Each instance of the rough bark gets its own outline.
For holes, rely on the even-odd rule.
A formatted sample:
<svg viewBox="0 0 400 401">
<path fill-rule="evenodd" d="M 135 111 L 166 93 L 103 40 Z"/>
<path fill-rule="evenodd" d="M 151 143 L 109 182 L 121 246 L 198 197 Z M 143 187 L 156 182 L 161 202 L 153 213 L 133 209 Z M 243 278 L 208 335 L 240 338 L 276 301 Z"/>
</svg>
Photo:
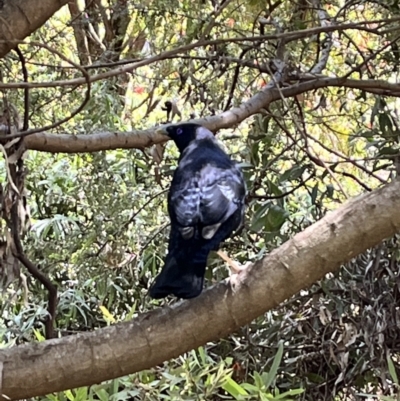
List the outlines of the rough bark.
<svg viewBox="0 0 400 401">
<path fill-rule="evenodd" d="M 44 24 L 50 17 L 64 5 L 68 3 L 68 0 L 2 0 L 0 4 L 0 58 L 4 57 L 8 52 L 16 46 L 15 40 L 22 40 Z"/>
<path fill-rule="evenodd" d="M 6 349 L 0 352 L 2 393 L 12 399 L 19 399 L 92 384 L 152 367 L 193 348 L 225 336 L 277 305 L 301 289 L 308 287 L 329 272 L 337 270 L 342 264 L 400 230 L 400 179 L 380 189 L 349 201 L 341 207 L 305 230 L 239 275 L 240 283 L 233 294 L 229 284 L 222 283 L 207 290 L 198 298 L 155 310 L 131 321 L 89 333 Z"/>
</svg>

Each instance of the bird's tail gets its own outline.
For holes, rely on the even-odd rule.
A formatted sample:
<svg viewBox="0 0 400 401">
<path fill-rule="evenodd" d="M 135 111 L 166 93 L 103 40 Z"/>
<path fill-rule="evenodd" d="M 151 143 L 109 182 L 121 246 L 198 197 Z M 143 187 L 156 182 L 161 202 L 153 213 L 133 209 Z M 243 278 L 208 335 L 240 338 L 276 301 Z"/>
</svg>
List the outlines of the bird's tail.
<svg viewBox="0 0 400 401">
<path fill-rule="evenodd" d="M 197 250 L 197 252 L 189 247 L 179 252 L 170 249 L 161 272 L 157 277 L 149 292 L 150 297 L 157 299 L 162 298 L 172 294 L 179 298 L 187 299 L 197 297 L 202 292 L 207 259 L 209 251 L 204 249 Z"/>
</svg>

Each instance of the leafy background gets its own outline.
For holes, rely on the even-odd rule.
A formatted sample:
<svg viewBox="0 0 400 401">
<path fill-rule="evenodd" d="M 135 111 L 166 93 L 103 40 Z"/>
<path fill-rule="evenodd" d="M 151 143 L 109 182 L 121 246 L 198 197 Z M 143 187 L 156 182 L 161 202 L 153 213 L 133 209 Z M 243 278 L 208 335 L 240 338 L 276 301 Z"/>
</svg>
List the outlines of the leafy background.
<svg viewBox="0 0 400 401">
<path fill-rule="evenodd" d="M 275 61 L 284 46 L 285 62 L 295 71 L 312 72 L 327 45 L 331 52 L 323 71 L 326 76 L 347 75 L 353 78 L 397 82 L 399 73 L 398 23 L 388 20 L 399 16 L 399 2 L 361 1 L 324 3 L 299 1 L 291 2 L 227 1 L 219 15 L 214 1 L 144 1 L 139 4 L 122 1 L 84 1 L 75 2 L 60 11 L 30 37 L 32 42 L 21 46 L 31 82 L 65 81 L 82 76 L 66 59 L 86 67 L 90 74 L 106 72 L 118 65 L 160 54 L 199 39 L 224 40 L 156 61 L 150 65 L 91 84 L 91 97 L 82 112 L 52 132 L 72 134 L 143 129 L 166 122 L 164 101 L 174 99 L 183 119 L 212 115 L 241 104 L 271 81 Z M 283 399 L 326 400 L 379 398 L 394 399 L 397 393 L 400 343 L 399 280 L 400 244 L 397 235 L 348 263 L 337 273 L 305 290 L 227 338 L 211 343 L 152 369 L 101 384 L 41 397 L 50 400 L 266 400 Z M 166 207 L 166 194 L 177 159 L 177 150 L 168 143 L 160 163 L 154 155 L 155 149 L 116 150 L 73 155 L 30 151 L 25 161 L 29 173 L 26 181 L 32 228 L 23 240 L 27 255 L 58 286 L 57 336 L 66 336 L 124 321 L 175 300 L 153 301 L 146 293 L 165 256 L 169 228 Z M 279 101 L 235 127 L 220 132 L 219 136 L 234 158 L 242 163 L 248 188 L 246 226 L 241 234 L 224 243 L 223 250 L 240 263 L 259 259 L 351 197 L 378 187 L 397 176 L 399 151 L 398 100 L 394 97 L 341 87 L 329 87 Z M 47 294 L 43 287 L 26 273 L 4 288 L 0 299 L 2 347 L 43 340 Z M 82 103 L 87 88 L 61 85 L 30 90 L 30 122 L 33 127 L 49 125 L 67 116 Z M 323 24 L 319 8 L 338 26 L 354 21 L 367 21 L 363 28 L 316 34 L 306 33 Z M 13 52 L 0 61 L 3 82 L 23 81 L 19 60 Z M 223 260 L 212 254 L 207 273 L 207 287 L 228 276 Z M 284 41 L 257 39 L 258 36 L 304 31 L 298 38 Z M 22 90 L 3 91 L 3 96 L 23 111 Z M 3 159 L 0 180 L 3 184 L 6 178 Z M 246 37 L 252 40 L 232 41 L 232 37 Z"/>
</svg>

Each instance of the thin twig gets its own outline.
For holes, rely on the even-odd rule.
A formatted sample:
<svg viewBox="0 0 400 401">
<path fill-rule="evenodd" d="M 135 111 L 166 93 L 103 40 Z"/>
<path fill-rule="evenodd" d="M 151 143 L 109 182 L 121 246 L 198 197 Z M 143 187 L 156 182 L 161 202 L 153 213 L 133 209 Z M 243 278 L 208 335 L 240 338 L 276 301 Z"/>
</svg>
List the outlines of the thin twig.
<svg viewBox="0 0 400 401">
<path fill-rule="evenodd" d="M 19 234 L 20 226 L 18 212 L 18 204 L 16 200 L 11 209 L 12 234 L 16 252 L 15 255 L 20 262 L 26 267 L 30 274 L 46 288 L 48 292 L 48 316 L 45 323 L 45 329 L 46 339 L 50 339 L 54 337 L 54 324 L 56 315 L 57 297 L 57 289 L 47 276 L 40 272 L 36 265 L 29 260 L 24 253 Z"/>
<path fill-rule="evenodd" d="M 90 77 L 86 70 L 78 64 L 64 56 L 61 52 L 45 44 L 40 43 L 36 42 L 32 42 L 32 45 L 34 45 L 42 47 L 57 55 L 63 60 L 71 64 L 83 74 L 87 87 L 85 97 L 83 101 L 80 106 L 66 117 L 54 123 L 47 126 L 41 127 L 35 129 L 19 131 L 18 133 L 6 136 L 8 140 L 20 137 L 24 137 L 58 127 L 71 119 L 76 115 L 80 113 L 86 105 L 90 99 L 91 87 Z M 26 97 L 26 101 L 30 101 L 28 97 Z M 28 86 L 26 89 L 30 88 Z M 27 119 L 26 113 L 25 114 Z M 24 76 L 25 79 L 25 73 Z M 25 126 L 25 120 L 24 123 Z"/>
<path fill-rule="evenodd" d="M 138 256 L 138 259 L 144 251 L 157 236 L 166 228 L 170 225 L 170 222 L 166 222 L 168 223 L 163 224 L 146 242 L 141 248 L 141 249 Z"/>
<path fill-rule="evenodd" d="M 343 78 L 346 79 L 351 76 L 352 73 L 353 75 L 353 72 L 360 71 L 363 67 L 368 65 L 369 62 L 375 58 L 386 49 L 392 46 L 393 44 L 394 43 L 400 39 L 400 35 L 397 35 L 394 39 L 387 42 L 384 46 L 377 50 L 371 53 L 371 55 L 367 57 L 359 64 L 355 66 L 346 74 L 345 74 Z"/>
<path fill-rule="evenodd" d="M 324 149 L 337 156 L 343 159 L 347 162 L 352 164 L 356 167 L 363 171 L 367 174 L 381 182 L 383 184 L 387 183 L 386 182 L 386 181 L 382 179 L 382 178 L 370 171 L 364 166 L 358 163 L 357 162 L 356 160 L 352 160 L 352 159 L 335 150 L 330 148 L 324 144 L 324 143 L 310 135 L 311 134 L 307 134 L 308 138 L 315 142 Z M 362 161 L 369 160 L 367 159 L 363 159 Z M 377 158 L 371 158 L 373 160 Z"/>
<path fill-rule="evenodd" d="M 382 23 L 396 22 L 400 20 L 400 16 L 395 18 L 374 20 L 372 21 L 362 21 L 338 25 L 332 25 L 324 27 L 308 28 L 310 29 L 273 34 L 264 35 L 249 37 L 224 38 L 207 41 L 202 40 L 164 52 L 160 54 L 127 64 L 123 67 L 118 68 L 102 73 L 90 76 L 89 82 L 93 82 L 109 78 L 123 73 L 130 72 L 138 68 L 152 64 L 194 49 L 200 47 L 216 45 L 226 43 L 256 42 L 260 41 L 277 40 L 283 39 L 286 43 L 315 35 L 319 33 L 325 33 L 339 31 L 339 32 L 350 29 L 356 29 L 361 30 L 379 35 L 380 33 L 378 28 L 370 28 L 367 26 Z M 76 86 L 88 83 L 86 78 L 77 78 L 69 80 L 51 81 L 40 83 L 24 83 L 22 82 L 5 84 L 0 82 L 0 89 L 23 88 L 27 86 L 34 88 L 43 88 L 63 86 Z M 43 44 L 35 42 L 26 42 L 18 40 L 13 40 L 16 44 L 20 43 L 34 45 L 43 47 Z"/>
<path fill-rule="evenodd" d="M 29 87 L 25 87 L 27 88 L 24 88 L 24 117 L 23 122 L 22 131 L 27 131 L 29 128 L 29 108 L 30 104 L 29 99 Z M 26 60 L 23 54 L 18 46 L 15 49 L 15 50 L 20 60 L 21 64 L 22 73 L 23 73 L 24 82 L 28 83 L 29 75 L 28 77 L 28 72 L 26 66 Z M 17 127 L 18 129 L 21 127 Z"/>
<path fill-rule="evenodd" d="M 145 208 L 149 206 L 149 203 L 167 191 L 167 189 L 165 189 L 155 194 L 148 199 L 145 204 L 140 207 L 122 226 L 118 228 L 118 229 L 113 235 L 113 237 L 115 237 L 125 228 L 131 223 L 132 223 L 138 214 Z M 100 247 L 99 249 L 94 256 L 98 257 L 105 247 L 109 241 L 110 240 L 106 240 Z"/>
<path fill-rule="evenodd" d="M 248 195 L 249 198 L 254 199 L 262 199 L 266 200 L 279 199 L 283 198 L 293 193 L 298 189 L 305 186 L 306 183 L 310 180 L 315 177 L 315 173 L 314 171 L 311 175 L 304 180 L 302 180 L 299 184 L 288 191 L 279 195 L 258 195 L 254 194 Z"/>
</svg>

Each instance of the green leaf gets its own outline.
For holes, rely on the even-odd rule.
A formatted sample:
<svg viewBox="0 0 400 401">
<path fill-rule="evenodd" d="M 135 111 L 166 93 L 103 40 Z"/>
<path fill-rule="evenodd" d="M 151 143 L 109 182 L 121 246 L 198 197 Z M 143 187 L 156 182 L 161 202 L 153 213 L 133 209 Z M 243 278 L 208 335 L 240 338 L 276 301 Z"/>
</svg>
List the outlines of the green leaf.
<svg viewBox="0 0 400 401">
<path fill-rule="evenodd" d="M 388 147 L 384 147 L 379 150 L 379 154 L 382 155 L 395 155 L 399 153 L 400 152 L 399 149 L 397 149 L 393 147 L 387 146 Z"/>
<path fill-rule="evenodd" d="M 274 398 L 275 400 L 279 400 L 284 399 L 289 396 L 298 395 L 303 393 L 304 391 L 304 389 L 300 388 L 296 389 L 292 389 L 278 395 L 275 395 Z"/>
<path fill-rule="evenodd" d="M 101 401 L 108 401 L 109 399 L 109 395 L 107 391 L 103 388 L 100 388 L 93 390 L 95 394 L 100 400 Z"/>
<path fill-rule="evenodd" d="M 33 329 L 33 331 L 37 340 L 40 342 L 45 341 L 45 337 L 42 334 L 38 329 Z"/>
<path fill-rule="evenodd" d="M 335 191 L 335 189 L 333 185 L 330 184 L 326 186 L 326 193 L 328 197 L 332 199 L 333 197 L 333 195 Z"/>
<path fill-rule="evenodd" d="M 387 358 L 388 369 L 392 379 L 395 384 L 399 385 L 399 382 L 396 370 L 392 360 L 389 355 Z"/>
<path fill-rule="evenodd" d="M 203 348 L 202 346 L 198 348 L 198 352 L 200 359 L 202 363 L 202 365 L 206 365 L 207 361 L 207 357 L 205 352 L 204 347 Z"/>
<path fill-rule="evenodd" d="M 283 344 L 284 343 L 280 342 L 278 348 L 278 350 L 276 354 L 270 370 L 267 375 L 263 378 L 264 380 L 264 384 L 267 390 L 271 385 L 274 380 L 275 380 L 280 363 L 282 358 L 283 352 Z"/>
<path fill-rule="evenodd" d="M 262 229 L 265 225 L 266 221 L 266 217 L 265 215 L 270 206 L 272 205 L 268 202 L 263 205 L 257 206 L 257 208 L 253 217 L 251 225 L 250 230 L 256 232 Z"/>
<path fill-rule="evenodd" d="M 307 166 L 302 166 L 296 165 L 291 168 L 287 170 L 279 177 L 279 181 L 282 182 L 284 182 L 288 180 L 294 180 L 302 176 L 303 173 L 306 167 Z"/>
<path fill-rule="evenodd" d="M 317 374 L 310 372 L 312 373 L 308 373 L 306 376 L 311 382 L 319 384 L 323 383 L 325 379 L 321 376 Z"/>
<path fill-rule="evenodd" d="M 75 398 L 71 390 L 67 390 L 64 392 L 65 396 L 69 399 L 67 400 L 74 401 L 75 399 Z"/>
<path fill-rule="evenodd" d="M 256 387 L 260 390 L 262 390 L 264 386 L 263 380 L 261 375 L 257 372 L 255 371 L 253 375 L 255 382 Z"/>
<path fill-rule="evenodd" d="M 75 401 L 86 401 L 88 396 L 88 387 L 80 387 L 82 388 L 78 388 L 75 392 Z"/>
<path fill-rule="evenodd" d="M 248 395 L 248 394 L 243 387 L 230 377 L 228 377 L 222 387 L 225 391 L 237 400 L 239 400 L 240 396 L 244 396 Z"/>
<path fill-rule="evenodd" d="M 278 196 L 282 195 L 282 190 L 275 184 L 271 181 L 268 181 L 268 185 L 269 191 L 270 193 L 276 196 Z"/>
<path fill-rule="evenodd" d="M 383 137 L 393 137 L 393 125 L 391 119 L 389 115 L 385 113 L 380 113 L 378 116 L 379 125 Z"/>
<path fill-rule="evenodd" d="M 311 195 L 311 203 L 314 204 L 315 204 L 316 199 L 318 195 L 318 183 L 313 187 Z"/>
<path fill-rule="evenodd" d="M 116 321 L 112 314 L 109 311 L 105 306 L 101 305 L 100 304 L 99 308 L 102 314 L 104 319 L 106 322 L 110 322 L 115 323 Z"/>
<path fill-rule="evenodd" d="M 136 390 L 128 390 L 126 391 L 121 391 L 112 395 L 109 399 L 111 401 L 119 401 L 130 400 L 134 397 L 140 394 L 140 392 Z"/>
<path fill-rule="evenodd" d="M 130 310 L 126 316 L 124 320 L 126 321 L 130 321 L 133 317 L 135 313 L 137 305 L 135 300 Z"/>
<path fill-rule="evenodd" d="M 58 397 L 52 394 L 50 394 L 46 396 L 46 399 L 52 401 L 60 401 Z"/>
<path fill-rule="evenodd" d="M 245 391 L 246 389 L 249 393 L 253 393 L 254 394 L 259 392 L 259 390 L 255 385 L 248 383 L 242 383 L 241 386 Z"/>
<path fill-rule="evenodd" d="M 267 223 L 265 226 L 266 231 L 277 231 L 283 224 L 289 216 L 289 213 L 284 209 L 277 205 L 274 205 L 269 208 L 267 216 Z"/>
<path fill-rule="evenodd" d="M 260 396 L 260 401 L 271 401 L 275 398 L 271 395 L 273 394 L 267 393 L 262 393 L 258 396 Z"/>
</svg>

